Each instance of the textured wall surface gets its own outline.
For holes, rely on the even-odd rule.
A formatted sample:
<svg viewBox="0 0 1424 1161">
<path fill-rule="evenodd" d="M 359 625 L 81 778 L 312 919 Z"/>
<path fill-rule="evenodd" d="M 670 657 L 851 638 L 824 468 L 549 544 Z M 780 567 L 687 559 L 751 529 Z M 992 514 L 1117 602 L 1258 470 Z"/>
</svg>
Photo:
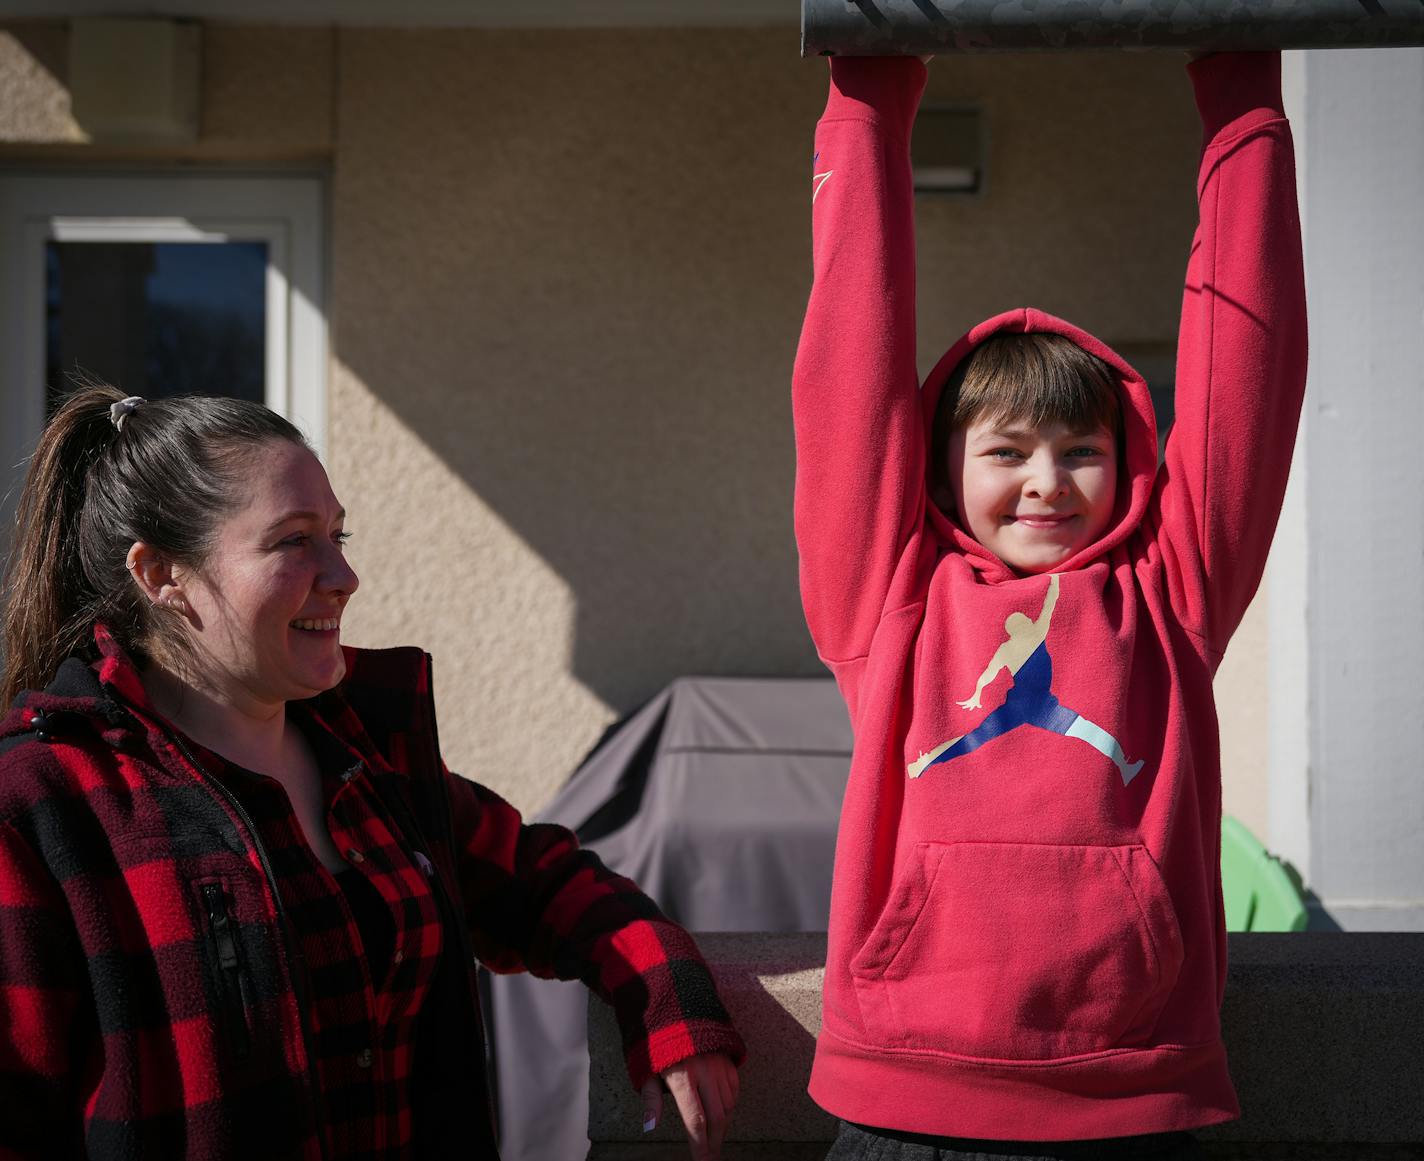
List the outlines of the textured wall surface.
<svg viewBox="0 0 1424 1161">
<path fill-rule="evenodd" d="M 1112 344 L 1175 341 L 1183 272 L 1195 216 L 1193 186 L 1199 131 L 1184 70 L 1175 55 L 1080 55 L 945 58 L 933 64 L 925 102 L 972 103 L 983 107 L 989 144 L 986 190 L 983 198 L 921 197 L 918 216 L 921 290 L 921 363 L 928 363 L 963 330 L 989 312 L 1030 304 L 1075 321 Z"/>
<path fill-rule="evenodd" d="M 821 69 L 798 61 L 791 29 L 782 33 L 522 33 L 346 31 L 341 37 L 338 163 L 334 191 L 336 375 L 331 404 L 332 468 L 355 519 L 354 555 L 368 586 L 351 618 L 352 634 L 371 641 L 422 640 L 435 650 L 444 745 L 452 764 L 529 806 L 545 800 L 609 722 L 682 673 L 817 673 L 799 610 L 790 522 L 792 457 L 787 384 L 808 277 L 806 212 L 810 131 L 821 97 Z"/>
<path fill-rule="evenodd" d="M 183 146 L 112 149 L 101 144 L 86 150 L 52 148 L 87 144 L 90 138 L 72 116 L 68 88 L 68 31 L 63 21 L 26 21 L 0 26 L 0 147 L 12 146 L 11 157 L 30 159 L 52 157 L 68 162 L 131 158 L 160 165 L 167 160 L 249 161 L 328 158 L 333 138 L 336 32 L 332 29 L 302 28 L 279 29 L 228 25 L 205 25 L 201 34 L 200 132 L 198 141 Z"/>
<path fill-rule="evenodd" d="M 62 25 L 49 22 L 34 22 L 0 28 L 0 142 L 83 142 L 86 138 L 71 116 L 69 95 L 65 79 L 67 36 Z"/>
<path fill-rule="evenodd" d="M 204 28 L 203 137 L 192 148 L 135 154 L 140 161 L 322 159 L 330 166 L 331 335 L 330 468 L 356 534 L 350 550 L 365 583 L 347 618 L 348 640 L 371 645 L 420 642 L 435 653 L 444 744 L 451 766 L 487 782 L 528 810 L 544 802 L 606 726 L 681 673 L 819 673 L 800 615 L 790 517 L 793 457 L 787 384 L 809 281 L 809 164 L 813 126 L 825 97 L 825 63 L 798 59 L 796 28 L 753 30 L 532 31 Z M 927 100 L 981 104 L 990 144 L 986 194 L 975 199 L 922 199 L 919 207 L 921 359 L 927 367 L 960 332 L 987 314 L 1026 302 L 1068 316 L 1116 344 L 1171 342 L 1191 224 L 1197 128 L 1180 59 L 1166 55 L 1096 55 L 945 59 L 934 64 Z M 80 159 L 62 90 L 63 26 L 23 25 L 0 40 L 0 138 L 0 162 L 54 149 Z M 1228 783 L 1256 776 L 1257 753 L 1227 759 Z M 1240 698 L 1222 697 L 1228 744 Z"/>
<path fill-rule="evenodd" d="M 334 136 L 336 33 L 334 29 L 280 29 L 211 25 L 204 27 L 201 142 L 208 150 L 239 153 L 254 149 L 272 153 L 329 150 Z"/>
</svg>

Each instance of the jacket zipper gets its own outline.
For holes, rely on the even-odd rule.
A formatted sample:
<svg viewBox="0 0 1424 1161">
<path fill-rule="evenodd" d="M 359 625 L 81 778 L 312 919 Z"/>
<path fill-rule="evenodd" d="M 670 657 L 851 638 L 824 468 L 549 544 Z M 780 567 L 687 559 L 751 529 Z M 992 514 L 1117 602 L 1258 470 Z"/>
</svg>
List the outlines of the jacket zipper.
<svg viewBox="0 0 1424 1161">
<path fill-rule="evenodd" d="M 239 1060 L 244 1061 L 250 1056 L 251 1040 L 247 1018 L 241 967 L 231 919 L 221 883 L 203 883 L 200 888 L 207 911 L 211 931 L 217 950 L 222 979 L 222 1003 L 225 1023 L 230 1041 Z"/>
<path fill-rule="evenodd" d="M 326 1118 L 322 1093 L 313 1073 L 314 1057 L 308 1024 L 306 982 L 289 940 L 285 909 L 270 860 L 251 817 L 236 796 L 195 758 L 179 734 L 162 731 L 189 763 L 219 795 L 236 815 L 247 832 L 273 896 L 277 922 L 278 937 L 291 970 L 292 981 L 297 1001 L 299 1021 L 306 1063 L 306 1080 L 316 1113 L 315 1133 L 319 1156 L 326 1157 L 325 1129 Z"/>
<path fill-rule="evenodd" d="M 477 961 L 463 911 L 449 890 L 437 866 L 428 876 L 438 911 L 442 911 L 447 931 L 453 931 L 459 960 L 456 966 L 465 983 L 476 1028 L 483 1044 L 480 1060 L 483 1074 L 481 1078 L 490 1126 L 498 1125 L 498 1114 L 491 1082 L 492 1064 L 477 980 Z M 384 793 L 380 779 L 373 777 L 372 784 L 401 827 L 408 831 L 407 839 L 417 844 L 417 849 L 434 850 L 424 839 L 419 819 L 397 787 L 391 790 L 395 803 Z M 440 800 L 439 810 L 444 818 L 430 820 L 444 832 L 450 845 L 454 845 L 449 789 L 442 772 L 436 784 Z"/>
</svg>

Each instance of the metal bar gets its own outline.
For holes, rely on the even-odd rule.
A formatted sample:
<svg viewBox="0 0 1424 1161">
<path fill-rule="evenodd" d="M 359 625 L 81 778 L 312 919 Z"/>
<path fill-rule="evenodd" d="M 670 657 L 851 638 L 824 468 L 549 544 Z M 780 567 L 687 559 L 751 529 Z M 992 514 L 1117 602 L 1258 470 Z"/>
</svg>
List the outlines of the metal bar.
<svg viewBox="0 0 1424 1161">
<path fill-rule="evenodd" d="M 802 0 L 802 55 L 920 55 L 958 52 L 1120 49 L 1254 50 L 1296 48 L 1424 46 L 1424 0 Z"/>
</svg>

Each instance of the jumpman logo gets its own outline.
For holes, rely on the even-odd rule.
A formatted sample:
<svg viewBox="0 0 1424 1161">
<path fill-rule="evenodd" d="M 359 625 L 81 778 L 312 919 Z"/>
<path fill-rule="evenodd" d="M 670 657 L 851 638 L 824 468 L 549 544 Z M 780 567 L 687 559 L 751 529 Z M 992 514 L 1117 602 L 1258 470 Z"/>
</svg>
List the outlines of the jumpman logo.
<svg viewBox="0 0 1424 1161">
<path fill-rule="evenodd" d="M 1013 612 L 1005 621 L 1006 640 L 999 646 L 978 680 L 972 696 L 956 704 L 967 711 L 981 708 L 983 691 L 1006 669 L 1014 682 L 1003 704 L 982 721 L 971 733 L 944 742 L 907 767 L 908 777 L 919 778 L 928 768 L 957 759 L 1019 726 L 1033 726 L 1085 742 L 1114 762 L 1126 787 L 1143 767 L 1143 759 L 1130 764 L 1119 742 L 1105 730 L 1064 705 L 1051 693 L 1052 665 L 1046 641 L 1061 582 L 1056 573 L 1049 577 L 1048 591 L 1039 617 L 1032 621 L 1025 613 Z"/>
<path fill-rule="evenodd" d="M 820 160 L 820 150 L 813 154 L 812 160 L 813 180 L 813 195 L 812 200 L 814 204 L 826 182 L 832 176 L 833 170 L 827 170 L 817 173 L 816 168 Z"/>
</svg>

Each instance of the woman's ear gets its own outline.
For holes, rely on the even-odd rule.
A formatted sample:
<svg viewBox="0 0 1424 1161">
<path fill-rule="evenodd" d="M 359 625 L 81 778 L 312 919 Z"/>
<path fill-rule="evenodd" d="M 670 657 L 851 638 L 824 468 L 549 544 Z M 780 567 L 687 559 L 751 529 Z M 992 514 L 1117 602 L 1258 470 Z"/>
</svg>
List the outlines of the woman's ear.
<svg viewBox="0 0 1424 1161">
<path fill-rule="evenodd" d="M 176 574 L 172 563 L 145 542 L 137 541 L 129 548 L 125 565 L 139 589 L 150 604 L 182 613 L 188 612 L 188 605 L 180 578 Z"/>
</svg>

